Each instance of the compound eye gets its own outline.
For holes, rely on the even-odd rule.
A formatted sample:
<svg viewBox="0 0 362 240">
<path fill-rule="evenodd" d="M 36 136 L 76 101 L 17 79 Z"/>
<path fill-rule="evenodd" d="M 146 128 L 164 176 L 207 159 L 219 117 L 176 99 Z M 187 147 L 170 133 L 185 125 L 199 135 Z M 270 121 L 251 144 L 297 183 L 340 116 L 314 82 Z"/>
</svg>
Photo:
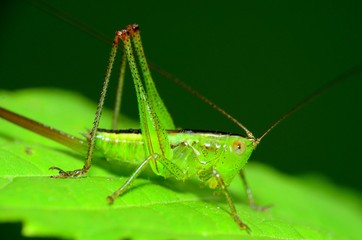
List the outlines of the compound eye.
<svg viewBox="0 0 362 240">
<path fill-rule="evenodd" d="M 238 155 L 240 155 L 244 153 L 246 148 L 246 146 L 244 142 L 240 140 L 235 141 L 233 143 L 233 147 L 232 145 L 234 152 Z"/>
</svg>

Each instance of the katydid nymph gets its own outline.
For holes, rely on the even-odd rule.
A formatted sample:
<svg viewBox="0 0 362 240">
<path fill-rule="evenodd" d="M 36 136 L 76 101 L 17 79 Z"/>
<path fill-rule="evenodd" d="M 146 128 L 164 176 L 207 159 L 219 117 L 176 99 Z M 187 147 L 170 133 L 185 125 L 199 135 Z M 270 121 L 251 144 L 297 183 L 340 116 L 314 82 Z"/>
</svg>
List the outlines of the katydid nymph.
<svg viewBox="0 0 362 240">
<path fill-rule="evenodd" d="M 245 186 L 250 206 L 258 210 L 263 210 L 268 207 L 258 207 L 255 203 L 249 187 L 244 176 L 243 169 L 253 151 L 263 138 L 278 124 L 287 117 L 323 92 L 342 80 L 346 79 L 345 76 L 329 83 L 297 105 L 279 119 L 259 137 L 255 137 L 247 128 L 207 99 L 192 90 L 190 91 L 221 112 L 245 131 L 246 135 L 220 133 L 203 131 L 181 130 L 176 129 L 174 123 L 157 91 L 149 70 L 143 49 L 138 25 L 132 24 L 117 33 L 114 39 L 106 74 L 94 121 L 93 128 L 84 140 L 59 131 L 0 107 L 0 117 L 77 150 L 87 147 L 87 155 L 83 168 L 72 170 L 64 170 L 59 166 L 53 166 L 49 168 L 60 172 L 52 178 L 70 178 L 84 176 L 89 171 L 94 152 L 102 152 L 105 158 L 116 159 L 130 164 L 137 165 L 136 169 L 122 186 L 107 197 L 107 201 L 111 204 L 131 187 L 132 183 L 146 167 L 150 167 L 155 174 L 167 178 L 174 178 L 181 181 L 192 178 L 196 178 L 211 189 L 220 189 L 223 193 L 229 206 L 231 216 L 240 228 L 250 232 L 248 225 L 242 221 L 237 212 L 228 190 L 229 183 L 239 174 Z M 118 46 L 122 40 L 124 53 L 121 69 L 125 68 L 127 62 L 131 71 L 133 81 L 136 91 L 141 130 L 115 130 L 113 125 L 112 130 L 107 130 L 98 128 L 109 80 Z M 120 80 L 121 86 L 125 76 L 121 73 Z M 115 114 L 119 111 L 119 107 L 115 107 Z M 122 88 L 119 89 L 118 94 L 122 94 Z M 117 122 L 117 116 L 113 122 Z"/>
</svg>

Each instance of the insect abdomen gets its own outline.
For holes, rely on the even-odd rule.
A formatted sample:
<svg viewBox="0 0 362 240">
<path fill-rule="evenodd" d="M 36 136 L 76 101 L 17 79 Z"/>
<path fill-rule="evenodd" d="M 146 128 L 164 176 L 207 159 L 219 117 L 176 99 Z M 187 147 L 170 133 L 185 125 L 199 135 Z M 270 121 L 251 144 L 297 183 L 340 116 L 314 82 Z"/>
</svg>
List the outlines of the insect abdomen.
<svg viewBox="0 0 362 240">
<path fill-rule="evenodd" d="M 141 163 L 146 158 L 144 150 L 144 144 L 142 139 L 142 135 L 139 133 L 125 133 L 119 134 L 112 132 L 98 132 L 96 138 L 96 148 L 105 158 L 134 164 Z"/>
</svg>

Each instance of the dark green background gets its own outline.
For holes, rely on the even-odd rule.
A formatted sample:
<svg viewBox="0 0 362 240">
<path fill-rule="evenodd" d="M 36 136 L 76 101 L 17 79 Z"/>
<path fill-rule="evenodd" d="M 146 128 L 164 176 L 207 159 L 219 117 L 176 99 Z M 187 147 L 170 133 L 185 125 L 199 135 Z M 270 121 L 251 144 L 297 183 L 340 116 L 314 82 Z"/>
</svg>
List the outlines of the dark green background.
<svg viewBox="0 0 362 240">
<path fill-rule="evenodd" d="M 258 136 L 286 111 L 319 87 L 354 66 L 362 64 L 362 0 L 350 1 L 258 1 L 103 1 L 96 3 L 85 1 L 47 1 L 54 7 L 91 26 L 111 39 L 115 31 L 133 22 L 140 24 L 145 50 L 149 60 L 200 91 L 238 119 Z M 0 45 L 0 81 L 2 89 L 15 89 L 33 87 L 51 87 L 67 89 L 78 92 L 96 101 L 98 97 L 110 47 L 27 3 L 16 1 L 2 2 L 0 21 L 1 32 Z M 361 173 L 362 99 L 362 76 L 358 76 L 336 87 L 291 117 L 266 137 L 252 157 L 252 161 L 264 162 L 290 174 L 321 173 L 338 185 L 362 189 Z M 237 127 L 202 102 L 155 73 L 153 78 L 178 127 L 227 131 L 242 133 Z M 129 80 L 124 99 L 126 113 L 137 118 L 137 112 L 134 91 Z M 106 105 L 112 106 L 113 93 L 112 88 Z"/>
</svg>

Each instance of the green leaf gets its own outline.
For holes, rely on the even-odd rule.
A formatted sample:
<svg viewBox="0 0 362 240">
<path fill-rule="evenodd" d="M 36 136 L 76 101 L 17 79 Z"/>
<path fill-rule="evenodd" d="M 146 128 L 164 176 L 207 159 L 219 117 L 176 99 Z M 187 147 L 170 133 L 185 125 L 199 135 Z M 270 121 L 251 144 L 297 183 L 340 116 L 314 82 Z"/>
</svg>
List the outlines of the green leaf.
<svg viewBox="0 0 362 240">
<path fill-rule="evenodd" d="M 319 176 L 292 177 L 284 175 L 266 166 L 250 162 L 246 168 L 246 174 L 258 203 L 275 205 L 267 212 L 256 212 L 250 209 L 246 203 L 241 181 L 236 178 L 229 188 L 240 217 L 253 230 L 250 235 L 239 229 L 232 219 L 222 194 L 217 195 L 199 183 L 191 182 L 180 183 L 173 180 L 165 180 L 155 177 L 144 177 L 137 179 L 132 188 L 111 206 L 106 203 L 106 196 L 122 185 L 127 178 L 127 172 L 101 159 L 96 160 L 87 177 L 75 179 L 51 179 L 48 175 L 55 174 L 47 169 L 51 166 L 58 166 L 70 170 L 82 167 L 84 157 L 58 144 L 4 121 L 0 119 L 0 222 L 7 223 L 21 222 L 23 226 L 22 232 L 23 236 L 40 236 L 81 239 L 197 239 L 292 239 L 362 239 L 360 228 L 362 224 L 361 209 L 361 198 L 355 193 L 333 186 Z M 95 105 L 82 97 L 65 91 L 46 89 L 33 89 L 14 92 L 0 92 L 0 106 L 4 107 L 77 136 L 91 127 Z M 110 126 L 110 113 L 106 110 L 102 122 L 103 127 Z M 133 123 L 123 118 L 127 128 L 136 127 L 138 123 Z"/>
</svg>

